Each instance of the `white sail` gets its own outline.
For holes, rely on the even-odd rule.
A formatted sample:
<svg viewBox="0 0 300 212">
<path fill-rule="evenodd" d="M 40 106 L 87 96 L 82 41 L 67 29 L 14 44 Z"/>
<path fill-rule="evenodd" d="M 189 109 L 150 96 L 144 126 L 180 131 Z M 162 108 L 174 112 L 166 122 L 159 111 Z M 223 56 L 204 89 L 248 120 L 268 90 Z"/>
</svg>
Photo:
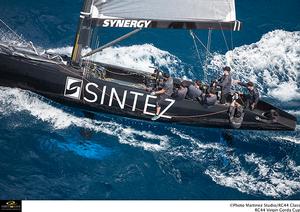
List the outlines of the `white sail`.
<svg viewBox="0 0 300 212">
<path fill-rule="evenodd" d="M 145 28 L 158 28 L 181 29 L 207 29 L 211 30 L 215 29 L 240 30 L 242 23 L 236 20 L 235 0 L 85 0 L 80 15 L 80 20 L 72 54 L 72 63 L 76 65 L 80 65 L 82 48 L 89 46 L 91 38 L 91 29 L 94 27 L 114 27 Z M 97 50 L 92 51 L 90 54 L 100 51 L 104 47 L 102 47 Z M 122 38 L 138 31 L 134 29 L 133 33 L 129 33 L 122 37 Z"/>
<path fill-rule="evenodd" d="M 91 9 L 93 19 L 98 19 L 98 25 L 101 24 L 105 26 L 116 27 L 120 26 L 131 27 L 139 27 L 131 22 L 119 21 L 117 26 L 116 22 L 107 21 L 106 24 L 101 20 L 147 20 L 152 22 L 145 22 L 143 27 L 183 28 L 222 28 L 222 24 L 226 28 L 233 29 L 240 26 L 236 24 L 236 17 L 235 4 L 234 0 L 94 0 Z"/>
<path fill-rule="evenodd" d="M 107 17 L 114 17 L 128 19 L 139 19 L 156 20 L 179 21 L 199 21 L 203 20 L 218 21 L 232 21 L 236 20 L 234 0 L 95 0 L 93 4 L 97 9 L 99 16 L 96 18 Z"/>
</svg>

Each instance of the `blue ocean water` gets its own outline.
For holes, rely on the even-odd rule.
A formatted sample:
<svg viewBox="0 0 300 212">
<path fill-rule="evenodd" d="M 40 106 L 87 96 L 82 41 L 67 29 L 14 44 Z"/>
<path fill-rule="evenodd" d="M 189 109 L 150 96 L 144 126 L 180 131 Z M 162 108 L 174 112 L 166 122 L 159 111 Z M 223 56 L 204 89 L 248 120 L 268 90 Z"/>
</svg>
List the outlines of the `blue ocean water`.
<svg viewBox="0 0 300 212">
<path fill-rule="evenodd" d="M 212 35 L 212 56 L 208 58 L 207 67 L 208 80 L 216 77 L 223 65 L 230 64 L 233 69 L 234 79 L 250 79 L 256 83 L 264 99 L 297 116 L 298 124 L 295 132 L 226 131 L 219 129 L 210 129 L 149 122 L 102 114 L 98 114 L 94 120 L 85 118 L 81 111 L 58 104 L 33 93 L 23 90 L 0 87 L 0 199 L 300 199 L 300 193 L 300 82 L 299 78 L 300 70 L 300 3 L 296 0 L 249 1 L 241 0 L 237 2 L 237 16 L 243 23 L 243 30 L 239 32 L 224 32 L 226 43 L 221 31 L 214 31 Z M 107 49 L 95 56 L 95 60 L 148 70 L 150 65 L 157 65 L 178 77 L 203 78 L 203 62 L 199 61 L 193 41 L 187 30 L 145 30 L 112 48 Z M 72 44 L 76 30 L 82 0 L 22 0 L 2 0 L 0 4 L 0 17 L 27 40 L 31 41 L 40 48 L 59 53 L 70 54 Z M 126 30 L 98 29 L 95 33 L 102 44 L 126 32 Z M 206 43 L 207 31 L 195 31 L 198 37 Z M 205 52 L 198 42 L 202 59 Z"/>
</svg>

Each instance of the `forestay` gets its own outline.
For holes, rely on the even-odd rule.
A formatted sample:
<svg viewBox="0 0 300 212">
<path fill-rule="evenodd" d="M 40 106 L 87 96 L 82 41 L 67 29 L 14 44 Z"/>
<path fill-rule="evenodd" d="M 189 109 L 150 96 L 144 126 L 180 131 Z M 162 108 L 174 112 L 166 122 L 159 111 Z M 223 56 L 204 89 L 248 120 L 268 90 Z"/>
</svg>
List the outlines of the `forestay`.
<svg viewBox="0 0 300 212">
<path fill-rule="evenodd" d="M 143 28 L 165 28 L 208 29 L 220 29 L 239 30 L 241 25 L 236 19 L 235 3 L 234 0 L 92 0 L 90 13 L 93 20 L 93 25 L 105 27 L 120 27 Z"/>
</svg>

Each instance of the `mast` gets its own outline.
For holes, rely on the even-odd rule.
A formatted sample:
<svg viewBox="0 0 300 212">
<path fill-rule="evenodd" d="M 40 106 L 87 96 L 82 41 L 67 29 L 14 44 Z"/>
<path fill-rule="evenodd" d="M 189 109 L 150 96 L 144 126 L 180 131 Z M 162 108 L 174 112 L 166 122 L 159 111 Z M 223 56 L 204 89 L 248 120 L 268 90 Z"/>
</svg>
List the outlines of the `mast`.
<svg viewBox="0 0 300 212">
<path fill-rule="evenodd" d="M 91 32 L 91 26 L 92 18 L 91 20 L 92 10 L 92 5 L 94 0 L 85 0 L 82 9 L 80 13 L 80 17 L 79 21 L 76 35 L 74 43 L 73 48 L 71 59 L 71 64 L 75 67 L 81 67 L 82 58 L 81 55 L 82 49 L 88 46 L 89 46 L 90 42 Z"/>
</svg>

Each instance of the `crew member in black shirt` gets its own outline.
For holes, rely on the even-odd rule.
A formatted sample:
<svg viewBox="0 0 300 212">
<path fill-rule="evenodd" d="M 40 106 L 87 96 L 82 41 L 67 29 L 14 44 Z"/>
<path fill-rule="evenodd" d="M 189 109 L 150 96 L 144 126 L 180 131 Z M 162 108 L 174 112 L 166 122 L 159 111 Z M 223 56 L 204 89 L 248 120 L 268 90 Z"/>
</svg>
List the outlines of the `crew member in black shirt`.
<svg viewBox="0 0 300 212">
<path fill-rule="evenodd" d="M 259 101 L 260 96 L 259 92 L 256 87 L 255 89 L 254 83 L 250 81 L 246 83 L 244 83 L 240 81 L 234 81 L 238 84 L 244 87 L 246 87 L 249 93 L 250 94 L 246 95 L 246 107 L 251 109 L 251 110 L 255 109 L 256 106 Z"/>
<path fill-rule="evenodd" d="M 151 95 L 158 95 L 157 101 L 156 104 L 156 115 L 151 119 L 154 121 L 160 118 L 159 113 L 160 115 L 161 106 L 165 99 L 170 98 L 173 92 L 173 79 L 169 74 L 165 73 L 163 75 L 164 81 L 162 89 L 158 91 L 155 91 L 151 92 Z"/>
<path fill-rule="evenodd" d="M 225 104 L 227 102 L 231 102 L 231 87 L 232 81 L 230 71 L 231 71 L 230 67 L 227 66 L 223 68 L 224 74 L 219 80 L 218 79 L 216 85 L 221 87 L 221 97 L 220 102 L 221 104 Z"/>
</svg>

